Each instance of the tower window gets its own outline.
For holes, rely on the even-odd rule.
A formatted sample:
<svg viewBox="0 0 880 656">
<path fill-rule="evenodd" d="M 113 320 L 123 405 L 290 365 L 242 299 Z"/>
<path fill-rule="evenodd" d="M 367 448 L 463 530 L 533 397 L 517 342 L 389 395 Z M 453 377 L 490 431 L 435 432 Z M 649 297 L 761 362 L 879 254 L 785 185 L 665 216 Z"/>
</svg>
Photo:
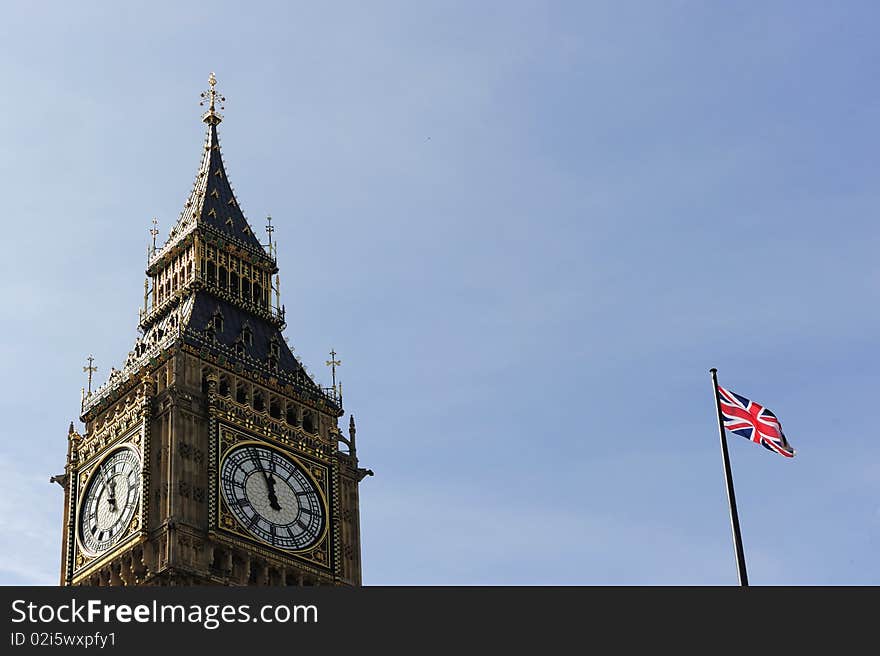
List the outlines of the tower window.
<svg viewBox="0 0 880 656">
<path fill-rule="evenodd" d="M 264 398 L 262 392 L 258 391 L 254 393 L 253 400 L 253 406 L 254 410 L 260 412 L 264 411 L 265 407 Z"/>
<path fill-rule="evenodd" d="M 276 419 L 281 419 L 281 414 L 280 403 L 277 397 L 271 397 L 270 402 L 269 408 L 269 412 L 270 416 Z"/>
<path fill-rule="evenodd" d="M 234 295 L 238 295 L 239 291 L 239 279 L 236 273 L 231 272 L 229 278 L 229 291 Z"/>
<path fill-rule="evenodd" d="M 287 406 L 286 417 L 286 423 L 293 426 L 298 426 L 297 406 L 290 404 Z"/>
<path fill-rule="evenodd" d="M 219 394 L 223 396 L 229 396 L 230 390 L 229 382 L 228 377 L 224 375 L 220 377 L 218 388 Z"/>
<path fill-rule="evenodd" d="M 242 328 L 241 335 L 241 339 L 246 345 L 251 346 L 253 342 L 253 335 L 251 329 L 247 324 Z"/>
<path fill-rule="evenodd" d="M 236 386 L 236 401 L 241 404 L 247 404 L 247 392 L 245 387 L 243 383 L 238 382 Z"/>
<path fill-rule="evenodd" d="M 227 290 L 227 271 L 225 267 L 221 266 L 219 269 L 219 274 L 218 285 L 221 290 Z"/>
<path fill-rule="evenodd" d="M 307 410 L 304 413 L 302 426 L 305 431 L 311 433 L 315 433 L 316 429 L 313 411 Z"/>
</svg>

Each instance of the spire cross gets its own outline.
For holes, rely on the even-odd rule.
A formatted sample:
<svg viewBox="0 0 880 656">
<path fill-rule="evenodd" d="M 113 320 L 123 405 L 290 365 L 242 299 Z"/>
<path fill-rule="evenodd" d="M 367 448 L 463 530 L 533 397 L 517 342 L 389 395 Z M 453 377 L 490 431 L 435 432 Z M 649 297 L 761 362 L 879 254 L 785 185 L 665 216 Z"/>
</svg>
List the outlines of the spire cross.
<svg viewBox="0 0 880 656">
<path fill-rule="evenodd" d="M 331 356 L 331 360 L 326 361 L 326 365 L 331 367 L 333 389 L 336 390 L 336 380 L 335 373 L 336 367 L 342 365 L 342 360 L 336 360 L 337 353 L 332 348 L 330 354 Z"/>
<path fill-rule="evenodd" d="M 209 90 L 200 94 L 202 101 L 200 101 L 200 106 L 204 106 L 206 101 L 208 102 L 208 109 L 203 116 L 203 121 L 215 125 L 219 123 L 223 118 L 215 111 L 215 105 L 219 99 L 221 111 L 224 108 L 222 104 L 226 101 L 225 97 L 217 93 L 215 89 L 216 81 L 215 74 L 212 72 L 209 77 Z"/>
<path fill-rule="evenodd" d="M 97 372 L 98 368 L 93 366 L 94 359 L 92 355 L 90 354 L 87 359 L 89 363 L 87 367 L 83 367 L 83 371 L 88 373 L 88 393 L 91 394 L 92 376 L 93 372 Z"/>
<path fill-rule="evenodd" d="M 153 227 L 151 228 L 149 232 L 152 236 L 152 250 L 155 254 L 156 248 L 156 238 L 159 232 L 157 227 L 158 225 L 158 220 L 154 217 L 152 220 Z"/>
</svg>

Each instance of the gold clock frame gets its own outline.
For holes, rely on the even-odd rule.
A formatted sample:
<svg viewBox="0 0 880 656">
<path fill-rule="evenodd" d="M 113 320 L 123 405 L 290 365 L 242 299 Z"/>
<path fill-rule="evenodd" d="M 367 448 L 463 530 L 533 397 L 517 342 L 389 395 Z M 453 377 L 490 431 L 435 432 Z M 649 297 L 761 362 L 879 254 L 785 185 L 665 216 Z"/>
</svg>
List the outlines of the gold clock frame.
<svg viewBox="0 0 880 656">
<path fill-rule="evenodd" d="M 81 483 L 80 488 L 82 493 L 77 500 L 74 529 L 77 550 L 77 554 L 83 558 L 83 566 L 102 561 L 105 557 L 114 554 L 119 548 L 140 535 L 140 518 L 144 493 L 144 459 L 139 447 L 130 440 L 139 431 L 134 431 L 127 436 L 85 465 L 80 469 Z M 128 450 L 133 452 L 137 458 L 139 466 L 138 500 L 125 534 L 119 539 L 102 552 L 96 553 L 89 550 L 83 543 L 81 539 L 81 526 L 82 508 L 88 491 L 97 471 L 106 460 L 122 450 Z"/>
<path fill-rule="evenodd" d="M 217 501 L 211 524 L 217 537 L 233 544 L 243 545 L 274 558 L 291 558 L 303 561 L 326 572 L 333 571 L 333 519 L 330 502 L 334 494 L 333 470 L 330 463 L 324 463 L 291 449 L 287 445 L 267 437 L 252 435 L 236 426 L 218 420 L 216 427 L 217 462 L 211 482 L 213 489 L 211 497 Z M 324 525 L 320 536 L 309 546 L 302 549 L 286 549 L 272 545 L 247 532 L 229 509 L 222 492 L 221 472 L 223 464 L 231 451 L 248 443 L 275 451 L 293 461 L 306 475 L 317 491 L 324 515 Z"/>
</svg>

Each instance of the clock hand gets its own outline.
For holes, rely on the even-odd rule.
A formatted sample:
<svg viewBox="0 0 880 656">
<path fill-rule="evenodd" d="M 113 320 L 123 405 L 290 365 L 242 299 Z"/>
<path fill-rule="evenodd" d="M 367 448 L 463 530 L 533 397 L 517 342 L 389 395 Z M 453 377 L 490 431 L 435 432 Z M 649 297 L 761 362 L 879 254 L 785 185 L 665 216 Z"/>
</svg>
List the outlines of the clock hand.
<svg viewBox="0 0 880 656">
<path fill-rule="evenodd" d="M 251 451 L 252 459 L 263 474 L 265 480 L 267 485 L 268 497 L 270 503 L 270 507 L 276 510 L 281 510 L 277 497 L 274 490 L 275 480 L 266 471 L 255 449 Z"/>
<path fill-rule="evenodd" d="M 275 510 L 281 511 L 281 509 L 274 489 L 276 481 L 270 474 L 267 478 L 267 484 L 269 487 L 268 493 L 268 497 L 270 502 L 270 506 Z"/>
<path fill-rule="evenodd" d="M 108 501 L 112 507 L 111 510 L 116 511 L 115 485 L 111 484 L 111 480 L 107 478 L 106 472 L 102 467 L 101 474 L 108 492 Z"/>
</svg>

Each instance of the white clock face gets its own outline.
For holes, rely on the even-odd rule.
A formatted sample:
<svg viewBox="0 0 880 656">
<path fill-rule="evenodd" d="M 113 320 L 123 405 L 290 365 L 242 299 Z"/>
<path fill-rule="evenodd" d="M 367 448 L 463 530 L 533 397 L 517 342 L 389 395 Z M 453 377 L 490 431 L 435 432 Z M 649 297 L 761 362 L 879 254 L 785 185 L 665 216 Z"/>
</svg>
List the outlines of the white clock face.
<svg viewBox="0 0 880 656">
<path fill-rule="evenodd" d="M 128 448 L 123 448 L 114 452 L 97 466 L 92 474 L 80 505 L 79 524 L 80 542 L 86 551 L 95 555 L 102 553 L 114 545 L 126 534 L 140 498 L 140 458 L 135 450 Z"/>
<path fill-rule="evenodd" d="M 311 546 L 323 536 L 325 521 L 324 507 L 320 494 L 311 479 L 295 461 L 278 451 L 256 444 L 249 444 L 233 448 L 222 462 L 220 475 L 224 500 L 240 524 L 252 535 L 263 542 L 283 550 L 301 550 Z"/>
</svg>

